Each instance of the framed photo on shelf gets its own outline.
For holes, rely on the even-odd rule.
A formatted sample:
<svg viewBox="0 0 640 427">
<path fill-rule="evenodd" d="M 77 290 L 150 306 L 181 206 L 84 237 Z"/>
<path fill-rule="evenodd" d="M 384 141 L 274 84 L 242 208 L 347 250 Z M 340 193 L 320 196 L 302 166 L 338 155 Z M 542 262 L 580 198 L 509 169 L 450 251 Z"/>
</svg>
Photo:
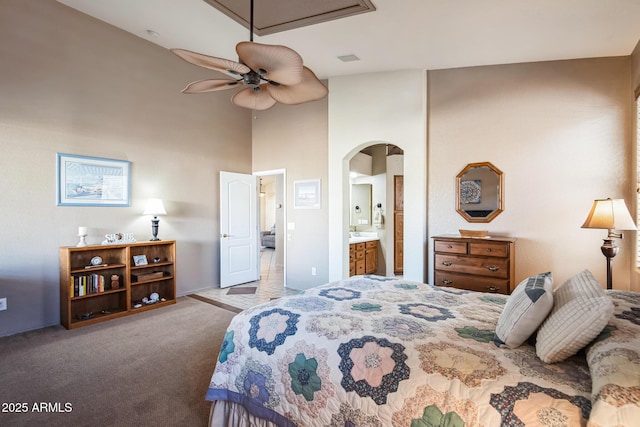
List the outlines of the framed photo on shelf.
<svg viewBox="0 0 640 427">
<path fill-rule="evenodd" d="M 57 206 L 130 206 L 130 161 L 75 155 L 71 154 L 57 153 Z"/>
<path fill-rule="evenodd" d="M 133 261 L 135 266 L 141 266 L 148 265 L 148 261 L 147 260 L 146 255 L 142 254 L 144 255 L 134 255 L 133 257 Z"/>
<path fill-rule="evenodd" d="M 294 209 L 321 209 L 321 194 L 320 179 L 313 179 L 311 180 L 294 181 Z"/>
</svg>

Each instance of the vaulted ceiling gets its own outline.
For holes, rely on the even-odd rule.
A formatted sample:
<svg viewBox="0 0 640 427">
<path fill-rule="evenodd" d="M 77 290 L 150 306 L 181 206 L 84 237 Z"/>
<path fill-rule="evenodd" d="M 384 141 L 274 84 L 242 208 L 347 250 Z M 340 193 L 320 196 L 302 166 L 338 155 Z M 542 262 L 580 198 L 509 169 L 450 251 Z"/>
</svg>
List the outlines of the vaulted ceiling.
<svg viewBox="0 0 640 427">
<path fill-rule="evenodd" d="M 333 0 L 325 2 L 341 5 L 372 3 L 375 10 L 352 14 L 320 23 L 301 22 L 302 27 L 290 29 L 290 5 L 296 5 L 316 16 L 318 4 L 324 4 L 325 0 L 255 0 L 255 22 L 268 27 L 275 17 L 284 16 L 285 27 L 280 26 L 275 33 L 253 38 L 255 42 L 286 45 L 300 53 L 306 65 L 320 78 L 361 73 L 405 69 L 433 69 L 552 60 L 629 55 L 640 38 L 640 0 Z M 213 7 L 208 0 L 57 0 L 62 3 L 166 48 L 183 48 L 236 61 L 235 44 L 249 39 L 249 31 L 241 23 L 246 18 L 249 5 L 237 8 L 236 17 L 227 16 L 221 9 L 240 4 L 246 0 L 218 0 L 222 7 Z M 356 55 L 361 60 L 343 62 L 339 56 Z"/>
</svg>

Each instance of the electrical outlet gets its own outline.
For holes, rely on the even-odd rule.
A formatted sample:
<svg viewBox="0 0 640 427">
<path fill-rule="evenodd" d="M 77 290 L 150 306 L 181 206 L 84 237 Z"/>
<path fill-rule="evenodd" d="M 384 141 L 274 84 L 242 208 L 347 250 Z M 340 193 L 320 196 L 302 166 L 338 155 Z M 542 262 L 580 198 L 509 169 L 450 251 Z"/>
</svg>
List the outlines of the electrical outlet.
<svg viewBox="0 0 640 427">
<path fill-rule="evenodd" d="M 311 275 L 314 276 L 316 275 L 316 269 L 317 268 L 313 267 L 311 269 Z"/>
<path fill-rule="evenodd" d="M 0 311 L 7 310 L 7 298 L 0 298 Z"/>
</svg>

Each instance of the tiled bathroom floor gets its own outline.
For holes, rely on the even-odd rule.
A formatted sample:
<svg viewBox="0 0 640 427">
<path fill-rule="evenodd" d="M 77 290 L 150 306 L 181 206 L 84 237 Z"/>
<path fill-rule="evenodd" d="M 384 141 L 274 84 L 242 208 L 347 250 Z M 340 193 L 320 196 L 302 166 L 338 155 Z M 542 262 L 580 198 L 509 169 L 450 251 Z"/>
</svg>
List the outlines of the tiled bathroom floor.
<svg viewBox="0 0 640 427">
<path fill-rule="evenodd" d="M 284 274 L 283 267 L 276 267 L 276 259 L 275 250 L 270 248 L 263 248 L 261 251 L 261 277 L 259 281 L 242 284 L 227 288 L 218 288 L 197 293 L 190 296 L 200 299 L 204 299 L 213 304 L 238 312 L 262 303 L 287 295 L 297 294 L 300 291 L 285 288 L 283 284 L 284 280 Z M 234 294 L 228 295 L 230 288 L 241 288 L 244 287 L 257 287 L 255 294 Z"/>
</svg>

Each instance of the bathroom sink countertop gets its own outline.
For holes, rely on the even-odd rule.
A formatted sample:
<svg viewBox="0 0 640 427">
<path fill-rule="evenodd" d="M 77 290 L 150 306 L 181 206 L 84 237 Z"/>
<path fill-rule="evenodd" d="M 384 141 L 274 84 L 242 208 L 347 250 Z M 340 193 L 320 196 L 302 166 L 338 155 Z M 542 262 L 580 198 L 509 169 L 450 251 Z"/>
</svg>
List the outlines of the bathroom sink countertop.
<svg viewBox="0 0 640 427">
<path fill-rule="evenodd" d="M 374 241 L 379 240 L 379 237 L 377 233 L 373 232 L 361 232 L 359 233 L 350 233 L 349 242 L 349 244 L 360 243 L 370 241 Z"/>
</svg>

